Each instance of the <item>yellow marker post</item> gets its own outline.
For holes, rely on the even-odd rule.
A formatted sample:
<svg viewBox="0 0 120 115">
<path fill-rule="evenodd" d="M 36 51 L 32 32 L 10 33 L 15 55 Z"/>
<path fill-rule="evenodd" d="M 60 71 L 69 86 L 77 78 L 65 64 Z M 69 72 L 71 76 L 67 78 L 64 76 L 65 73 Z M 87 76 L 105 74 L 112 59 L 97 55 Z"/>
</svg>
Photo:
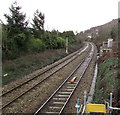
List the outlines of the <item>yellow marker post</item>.
<svg viewBox="0 0 120 115">
<path fill-rule="evenodd" d="M 86 111 L 87 113 L 91 112 L 102 113 L 106 113 L 106 106 L 103 104 L 87 104 L 86 107 Z"/>
</svg>

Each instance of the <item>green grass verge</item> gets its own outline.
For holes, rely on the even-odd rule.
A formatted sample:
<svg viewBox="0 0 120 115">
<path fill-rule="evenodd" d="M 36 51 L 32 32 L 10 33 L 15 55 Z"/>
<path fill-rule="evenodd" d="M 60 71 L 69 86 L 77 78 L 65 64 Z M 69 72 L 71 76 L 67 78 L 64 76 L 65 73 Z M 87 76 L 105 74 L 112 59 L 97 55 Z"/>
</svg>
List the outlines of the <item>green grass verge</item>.
<svg viewBox="0 0 120 115">
<path fill-rule="evenodd" d="M 65 49 L 60 49 L 54 50 L 50 49 L 52 50 L 47 50 L 39 53 L 27 54 L 26 55 L 22 56 L 19 58 L 12 60 L 5 60 L 7 61 L 3 62 L 2 67 L 3 67 L 2 69 L 2 73 L 3 75 L 7 73 L 8 75 L 4 77 L 2 77 L 2 85 L 8 84 L 10 82 L 19 78 L 24 77 L 24 76 L 29 74 L 36 70 L 37 70 L 44 67 L 45 66 L 50 64 L 66 56 L 65 51 Z M 78 45 L 73 45 L 69 46 L 69 53 L 71 53 L 81 48 L 83 46 L 80 44 Z"/>
<path fill-rule="evenodd" d="M 110 92 L 114 92 L 118 86 L 118 84 L 119 86 L 117 77 L 118 73 L 118 58 L 116 57 L 110 57 L 110 58 L 106 60 L 102 63 L 99 64 L 97 81 L 96 83 L 95 94 L 93 98 L 94 101 L 92 102 L 97 103 L 104 103 L 104 100 L 107 100 L 105 101 L 109 100 L 109 96 Z"/>
<path fill-rule="evenodd" d="M 8 83 L 21 77 L 23 77 L 28 74 L 29 74 L 34 71 L 41 68 L 54 62 L 65 56 L 65 55 L 66 54 L 60 51 L 53 51 L 52 53 L 48 52 L 43 53 L 39 54 L 39 53 L 28 55 L 22 57 L 11 61 L 12 60 L 10 60 L 5 63 L 3 63 L 3 72 L 2 70 L 3 75 L 5 74 L 7 73 L 8 75 L 4 77 L 4 75 L 2 78 L 2 85 L 4 85 Z M 59 53 L 61 52 L 61 54 Z"/>
</svg>

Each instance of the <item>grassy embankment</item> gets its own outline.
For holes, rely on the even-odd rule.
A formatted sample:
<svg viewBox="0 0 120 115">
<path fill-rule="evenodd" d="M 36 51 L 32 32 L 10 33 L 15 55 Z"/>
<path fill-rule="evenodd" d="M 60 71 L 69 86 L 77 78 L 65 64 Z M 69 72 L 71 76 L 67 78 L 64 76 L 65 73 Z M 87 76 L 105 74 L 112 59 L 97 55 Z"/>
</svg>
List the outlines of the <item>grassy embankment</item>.
<svg viewBox="0 0 120 115">
<path fill-rule="evenodd" d="M 104 103 L 105 99 L 107 101 L 109 101 L 109 95 L 111 91 L 113 94 L 113 106 L 120 107 L 120 84 L 119 86 L 120 82 L 120 67 L 119 69 L 120 64 L 118 63 L 119 61 L 118 62 L 118 57 L 114 55 L 112 55 L 109 53 L 106 54 L 97 61 L 99 62 L 98 75 L 96 85 L 94 99 L 94 103 Z"/>
<path fill-rule="evenodd" d="M 34 71 L 39 69 L 56 61 L 66 56 L 65 49 L 60 49 L 56 50 L 46 50 L 42 52 L 38 53 L 30 54 L 26 54 L 25 56 L 21 56 L 21 57 L 14 60 L 7 60 L 3 62 L 3 72 L 2 70 L 3 75 L 7 73 L 8 75 L 4 77 L 2 77 L 2 84 L 4 85 L 12 81 L 31 73 Z M 82 44 L 78 45 L 70 45 L 69 48 L 69 53 L 73 52 L 82 47 Z"/>
</svg>

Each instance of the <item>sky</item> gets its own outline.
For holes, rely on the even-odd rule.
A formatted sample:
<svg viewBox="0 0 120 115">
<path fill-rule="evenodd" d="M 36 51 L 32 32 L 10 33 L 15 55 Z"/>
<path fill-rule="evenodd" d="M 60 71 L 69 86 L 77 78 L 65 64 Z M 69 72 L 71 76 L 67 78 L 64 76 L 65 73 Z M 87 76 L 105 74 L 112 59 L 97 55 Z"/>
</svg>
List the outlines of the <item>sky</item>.
<svg viewBox="0 0 120 115">
<path fill-rule="evenodd" d="M 72 30 L 75 32 L 78 32 L 86 30 L 92 27 L 93 27 L 104 24 L 114 19 L 118 18 L 118 4 L 119 0 L 16 0 L 17 1 L 18 5 L 22 7 L 21 11 L 24 13 L 26 13 L 26 18 L 29 19 L 30 22 L 32 22 L 34 12 L 38 9 L 41 12 L 45 14 L 45 29 L 49 30 L 50 31 L 54 29 L 57 30 L 61 31 L 60 32 Z M 3 22 L 6 22 L 5 17 L 3 16 L 6 12 L 6 14 L 10 14 L 9 9 L 9 7 L 16 1 L 14 0 L 2 0 L 2 2 L 0 5 L 0 20 L 1 18 Z"/>
</svg>

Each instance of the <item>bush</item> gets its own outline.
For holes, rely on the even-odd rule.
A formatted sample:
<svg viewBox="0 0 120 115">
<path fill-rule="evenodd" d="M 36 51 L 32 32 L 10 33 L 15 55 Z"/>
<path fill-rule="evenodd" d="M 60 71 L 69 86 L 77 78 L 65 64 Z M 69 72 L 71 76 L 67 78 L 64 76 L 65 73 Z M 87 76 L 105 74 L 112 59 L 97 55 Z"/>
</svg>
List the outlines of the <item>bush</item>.
<svg viewBox="0 0 120 115">
<path fill-rule="evenodd" d="M 57 44 L 58 48 L 64 48 L 65 46 L 65 41 L 66 43 L 65 39 L 64 39 L 61 37 L 57 37 Z"/>
<path fill-rule="evenodd" d="M 31 38 L 27 44 L 27 48 L 29 52 L 37 52 L 41 51 L 45 49 L 45 45 L 43 41 L 41 39 L 35 38 Z"/>
<path fill-rule="evenodd" d="M 118 83 L 117 75 L 118 71 L 117 64 L 118 66 L 118 58 L 116 57 L 111 57 L 107 59 L 103 62 L 101 63 L 99 63 L 98 74 L 96 85 L 94 97 L 94 103 L 104 103 L 104 100 L 108 101 L 110 92 L 113 92 L 113 95 L 115 95 L 114 93 L 118 86 L 119 86 Z"/>
<path fill-rule="evenodd" d="M 19 50 L 17 44 L 15 40 L 9 40 L 8 39 L 7 44 L 8 49 L 7 50 L 3 49 L 2 51 L 3 57 L 2 56 L 3 60 L 8 59 L 14 59 L 19 56 Z"/>
<path fill-rule="evenodd" d="M 51 35 L 48 39 L 48 41 L 46 43 L 47 48 L 50 49 L 55 49 L 64 48 L 65 46 L 65 39 L 64 39 L 61 37 L 51 37 Z"/>
<path fill-rule="evenodd" d="M 24 33 L 19 33 L 21 34 L 18 34 L 14 36 L 14 40 L 15 40 L 19 49 L 22 50 L 24 49 L 25 50 L 26 37 Z"/>
</svg>

